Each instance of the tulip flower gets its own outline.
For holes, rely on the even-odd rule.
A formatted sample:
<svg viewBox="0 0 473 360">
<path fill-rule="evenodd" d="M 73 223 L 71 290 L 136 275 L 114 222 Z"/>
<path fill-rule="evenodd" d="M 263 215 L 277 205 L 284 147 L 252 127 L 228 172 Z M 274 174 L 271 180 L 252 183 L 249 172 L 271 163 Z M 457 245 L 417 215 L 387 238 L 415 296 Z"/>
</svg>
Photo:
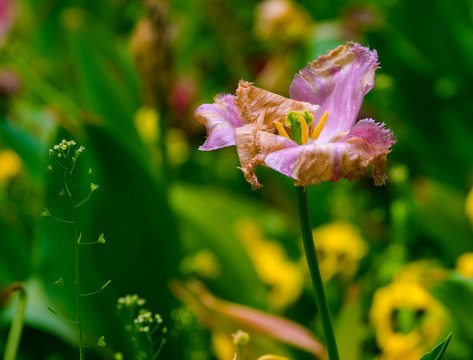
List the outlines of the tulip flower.
<svg viewBox="0 0 473 360">
<path fill-rule="evenodd" d="M 349 42 L 330 51 L 309 64 L 296 75 L 290 86 L 290 99 L 261 89 L 245 81 L 240 82 L 235 96 L 221 94 L 216 96 L 213 104 L 203 104 L 195 110 L 195 119 L 207 127 L 207 139 L 199 150 L 210 150 L 235 145 L 237 150 L 242 170 L 247 181 L 255 188 L 261 187 L 254 171 L 257 166 L 265 165 L 295 180 L 297 198 L 303 244 L 312 281 L 325 339 L 329 360 L 339 360 L 338 350 L 328 308 L 309 221 L 306 186 L 318 184 L 323 181 L 355 180 L 371 165 L 375 185 L 385 184 L 384 169 L 387 155 L 395 142 L 392 132 L 384 128 L 384 123 L 377 123 L 372 119 L 357 120 L 364 96 L 373 88 L 378 61 L 377 53 L 354 42 Z"/>
<path fill-rule="evenodd" d="M 377 123 L 372 119 L 356 120 L 365 94 L 374 86 L 375 72 L 378 66 L 377 53 L 356 43 L 348 42 L 310 63 L 296 75 L 290 87 L 290 99 L 258 88 L 245 81 L 240 82 L 235 96 L 221 94 L 216 96 L 213 104 L 203 104 L 195 110 L 195 119 L 207 127 L 207 139 L 199 150 L 213 150 L 228 146 L 236 145 L 243 173 L 247 181 L 256 189 L 261 186 L 253 170 L 258 166 L 265 165 L 295 180 L 295 186 L 315 185 L 323 181 L 338 181 L 343 178 L 354 180 L 371 165 L 375 185 L 383 185 L 385 180 L 384 169 L 387 154 L 395 142 L 391 131 L 384 128 L 384 123 Z"/>
</svg>

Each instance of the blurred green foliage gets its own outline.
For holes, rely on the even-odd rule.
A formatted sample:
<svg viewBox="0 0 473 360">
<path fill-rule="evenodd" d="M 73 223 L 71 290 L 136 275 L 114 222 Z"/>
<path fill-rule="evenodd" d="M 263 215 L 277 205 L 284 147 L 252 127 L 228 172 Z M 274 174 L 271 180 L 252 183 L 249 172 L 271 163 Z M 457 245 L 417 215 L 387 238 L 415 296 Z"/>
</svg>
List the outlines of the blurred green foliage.
<svg viewBox="0 0 473 360">
<path fill-rule="evenodd" d="M 301 253 L 293 185 L 290 180 L 263 167 L 257 171 L 264 188 L 253 193 L 242 176 L 234 148 L 202 153 L 197 151 L 206 133 L 193 119 L 193 110 L 220 92 L 233 93 L 242 78 L 287 97 L 291 78 L 303 65 L 337 45 L 353 40 L 378 51 L 380 67 L 375 88 L 367 95 L 359 118 L 370 117 L 388 125 L 398 140 L 388 158 L 387 187 L 375 188 L 367 177 L 355 182 L 325 183 L 308 190 L 313 227 L 336 220 L 356 224 L 369 248 L 354 277 L 329 279 L 327 290 L 344 359 L 374 359 L 381 350 L 369 314 L 375 291 L 391 282 L 411 261 L 427 260 L 443 271 L 442 275 L 422 277 L 424 285 L 444 304 L 451 321 L 440 331 L 437 343 L 451 331 L 455 332 L 444 359 L 473 359 L 472 281 L 454 273 L 458 256 L 473 251 L 472 221 L 465 214 L 465 198 L 473 183 L 473 105 L 473 3 L 467 0 L 297 1 L 296 10 L 287 11 L 274 31 L 267 17 L 261 24 L 260 2 L 215 0 L 81 1 L 25 0 L 6 2 L 11 8 L 11 26 L 0 40 L 0 244 L 0 292 L 16 281 L 25 281 L 29 299 L 19 359 L 69 359 L 76 356 L 77 330 L 46 310 L 49 305 L 68 318 L 75 318 L 72 229 L 67 225 L 38 217 L 45 206 L 65 219 L 70 215 L 59 197 L 60 180 L 46 169 L 50 161 L 47 150 L 63 139 L 74 139 L 85 148 L 80 172 L 93 168 L 92 180 L 101 186 L 79 211 L 79 229 L 90 242 L 104 232 L 107 242 L 104 246 L 82 249 L 82 288 L 92 291 L 111 278 L 113 282 L 101 293 L 83 302 L 87 344 L 104 334 L 107 347 L 88 349 L 86 358 L 109 359 L 118 351 L 133 359 L 133 346 L 116 311 L 117 298 L 136 293 L 147 300 L 147 309 L 162 316 L 170 331 L 161 358 L 213 359 L 212 335 L 168 290 L 171 279 L 199 277 L 215 296 L 294 319 L 322 336 L 307 278 L 298 300 L 281 309 L 271 309 L 268 301 L 274 288 L 266 283 L 237 230 L 241 220 L 252 221 L 266 238 L 280 244 L 289 261 L 300 265 Z M 262 339 L 255 354 L 280 352 L 292 358 L 309 359 L 309 354 Z M 0 303 L 0 349 L 1 353 L 15 306 L 15 300 Z M 184 268 L 203 249 L 208 250 L 212 258 Z M 152 118 L 138 119 L 138 109 L 151 109 Z M 53 286 L 58 277 L 64 277 L 65 287 Z M 19 158 L 1 156 L 12 150 Z M 201 269 L 213 262 L 210 273 Z M 436 344 L 424 344 L 426 352 Z M 467 270 L 456 269 L 469 277 Z"/>
</svg>

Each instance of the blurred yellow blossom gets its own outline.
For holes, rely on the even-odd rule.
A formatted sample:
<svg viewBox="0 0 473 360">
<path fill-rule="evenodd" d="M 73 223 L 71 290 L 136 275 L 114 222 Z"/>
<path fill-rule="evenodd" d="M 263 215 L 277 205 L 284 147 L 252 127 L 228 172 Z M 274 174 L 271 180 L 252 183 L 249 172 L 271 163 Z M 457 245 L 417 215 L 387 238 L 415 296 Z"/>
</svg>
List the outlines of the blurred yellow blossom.
<svg viewBox="0 0 473 360">
<path fill-rule="evenodd" d="M 470 221 L 473 226 L 473 186 L 472 188 L 467 196 L 465 206 L 466 214 Z"/>
<path fill-rule="evenodd" d="M 306 10 L 296 2 L 289 0 L 265 0 L 257 6 L 255 32 L 262 38 L 285 42 L 292 41 L 307 37 L 311 34 L 313 23 Z"/>
<path fill-rule="evenodd" d="M 12 150 L 8 149 L 0 149 L 0 186 L 4 183 L 10 178 L 15 176 L 21 171 L 22 167 L 22 161 L 18 154 Z"/>
<path fill-rule="evenodd" d="M 286 92 L 292 80 L 292 76 L 288 76 L 288 69 L 295 69 L 296 63 L 291 48 L 298 47 L 310 37 L 315 26 L 307 11 L 301 5 L 294 1 L 290 0 L 267 0 L 260 3 L 257 8 L 255 22 L 255 32 L 262 39 L 266 40 L 270 43 L 275 45 L 275 49 L 273 55 L 268 58 L 261 69 L 258 71 L 256 82 L 266 89 L 273 92 L 282 93 Z"/>
<path fill-rule="evenodd" d="M 428 287 L 434 282 L 445 279 L 446 275 L 445 269 L 438 266 L 434 261 L 430 260 L 417 260 L 404 265 L 395 275 L 394 279 L 397 281 L 418 283 L 424 287 Z"/>
<path fill-rule="evenodd" d="M 183 131 L 177 128 L 168 128 L 166 134 L 166 146 L 168 153 L 168 157 L 171 163 L 172 164 L 177 166 L 182 164 L 188 160 L 189 154 L 189 146 L 185 135 Z"/>
<path fill-rule="evenodd" d="M 469 278 L 473 278 L 473 252 L 467 252 L 458 257 L 456 261 L 456 271 L 460 274 L 464 276 Z"/>
<path fill-rule="evenodd" d="M 212 351 L 215 356 L 217 360 L 225 360 L 232 359 L 235 352 L 235 347 L 230 336 L 225 333 L 221 331 L 215 330 L 217 331 L 212 331 L 211 336 L 211 345 Z"/>
<path fill-rule="evenodd" d="M 218 259 L 215 254 L 211 250 L 207 249 L 202 249 L 196 253 L 186 257 L 180 262 L 179 266 L 181 273 L 186 274 L 190 274 L 209 279 L 213 279 L 217 278 L 220 274 L 220 265 Z"/>
<path fill-rule="evenodd" d="M 276 310 L 283 310 L 298 298 L 301 292 L 303 285 L 303 277 L 300 266 L 290 261 L 283 247 L 277 242 L 265 238 L 259 226 L 249 219 L 242 219 L 237 222 L 236 227 L 237 234 L 243 242 L 258 275 L 263 282 L 270 286 L 269 303 L 270 307 Z"/>
<path fill-rule="evenodd" d="M 211 344 L 213 353 L 218 360 L 228 360 L 232 359 L 241 360 L 241 358 L 238 354 L 238 346 L 241 353 L 243 349 L 249 343 L 250 339 L 249 334 L 241 330 L 237 330 L 231 337 L 223 332 L 219 331 L 213 331 L 211 335 Z M 270 354 L 266 354 L 257 358 L 257 360 L 291 360 L 284 356 Z M 254 358 L 250 356 L 244 358 Z M 235 354 L 235 349 L 237 351 Z"/>
<path fill-rule="evenodd" d="M 370 314 L 370 320 L 375 330 L 377 343 L 382 351 L 381 360 L 417 360 L 437 342 L 448 319 L 447 314 L 442 304 L 435 299 L 421 284 L 419 280 L 423 277 L 422 273 L 415 277 L 413 269 L 427 269 L 423 264 L 416 264 L 407 271 L 404 271 L 395 278 L 393 282 L 377 290 L 374 296 Z"/>
<path fill-rule="evenodd" d="M 159 132 L 158 121 L 159 123 L 158 115 L 154 109 L 149 107 L 142 107 L 135 113 L 134 122 L 139 135 L 144 143 L 149 144 L 157 143 L 156 142 L 159 136 Z"/>
<path fill-rule="evenodd" d="M 335 275 L 339 274 L 350 277 L 354 275 L 358 269 L 360 261 L 367 252 L 367 247 L 357 228 L 349 223 L 338 221 L 323 225 L 313 230 L 314 241 L 318 256 L 321 273 L 326 282 Z"/>
</svg>

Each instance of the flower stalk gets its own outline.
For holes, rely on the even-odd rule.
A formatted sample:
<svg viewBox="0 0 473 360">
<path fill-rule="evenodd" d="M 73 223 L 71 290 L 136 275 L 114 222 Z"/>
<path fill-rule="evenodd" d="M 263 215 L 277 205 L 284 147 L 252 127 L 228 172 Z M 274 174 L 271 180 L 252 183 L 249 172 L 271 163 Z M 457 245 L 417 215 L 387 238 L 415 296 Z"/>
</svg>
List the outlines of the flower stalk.
<svg viewBox="0 0 473 360">
<path fill-rule="evenodd" d="M 15 360 L 17 353 L 22 333 L 25 313 L 27 300 L 27 295 L 26 290 L 22 282 L 16 282 L 10 286 L 7 290 L 8 295 L 16 291 L 19 293 L 19 298 L 17 310 L 16 310 L 8 336 L 5 349 L 4 358 L 6 360 Z"/>
<path fill-rule="evenodd" d="M 80 241 L 79 240 L 81 235 L 79 233 L 77 223 L 77 213 L 76 206 L 73 195 L 68 191 L 69 196 L 72 210 L 72 214 L 74 231 L 75 255 L 75 292 L 77 312 L 77 319 L 79 338 L 79 344 L 80 360 L 84 360 L 84 349 L 82 332 L 81 311 L 81 305 L 80 282 L 80 250 L 79 252 Z M 65 183 L 67 189 L 67 180 Z"/>
<path fill-rule="evenodd" d="M 329 360 L 339 360 L 339 356 L 335 337 L 330 317 L 328 306 L 325 295 L 323 283 L 321 276 L 311 229 L 308 212 L 306 187 L 302 186 L 296 186 L 296 190 L 301 230 L 305 253 L 315 293 L 316 303 L 320 316 L 326 344 Z"/>
<path fill-rule="evenodd" d="M 110 280 L 105 283 L 100 289 L 90 293 L 81 294 L 80 289 L 80 245 L 85 244 L 102 244 L 106 242 L 103 233 L 96 242 L 81 242 L 82 235 L 79 231 L 78 226 L 78 219 L 77 208 L 88 200 L 93 192 L 99 188 L 97 184 L 90 183 L 90 191 L 88 195 L 80 201 L 77 200 L 78 193 L 74 190 L 78 186 L 74 187 L 76 180 L 73 179 L 73 174 L 78 157 L 82 154 L 85 149 L 83 146 L 76 148 L 76 142 L 73 140 L 69 141 L 63 140 L 58 144 L 54 145 L 52 149 L 49 150 L 49 154 L 64 171 L 63 181 L 64 187 L 61 191 L 60 196 L 66 197 L 70 203 L 72 220 L 64 220 L 53 216 L 47 208 L 41 213 L 41 217 L 48 217 L 61 222 L 67 223 L 72 225 L 72 229 L 75 253 L 75 278 L 74 282 L 76 303 L 76 321 L 69 320 L 62 317 L 55 311 L 49 307 L 48 308 L 52 313 L 71 323 L 77 324 L 79 341 L 79 350 L 80 360 L 84 360 L 84 354 L 85 348 L 92 347 L 84 345 L 81 312 L 81 297 L 93 295 L 103 290 L 110 284 Z M 103 335 L 94 346 L 102 347 L 106 346 Z M 64 285 L 63 279 L 59 278 L 55 283 L 56 286 Z M 53 169 L 51 165 L 47 167 L 51 172 Z M 91 175 L 91 168 L 87 173 Z"/>
</svg>

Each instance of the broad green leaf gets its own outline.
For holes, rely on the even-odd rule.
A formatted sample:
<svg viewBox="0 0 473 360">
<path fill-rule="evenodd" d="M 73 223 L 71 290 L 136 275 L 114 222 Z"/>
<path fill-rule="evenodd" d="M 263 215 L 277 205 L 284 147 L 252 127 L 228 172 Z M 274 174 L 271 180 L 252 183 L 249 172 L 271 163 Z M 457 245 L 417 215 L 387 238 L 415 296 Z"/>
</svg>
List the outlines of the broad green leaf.
<svg viewBox="0 0 473 360">
<path fill-rule="evenodd" d="M 79 8 L 71 7 L 63 11 L 63 23 L 67 31 L 69 45 L 75 65 L 75 72 L 78 82 L 78 93 L 81 103 L 88 110 L 94 113 L 91 118 L 93 122 L 103 123 L 108 130 L 118 134 L 123 142 L 127 141 L 129 145 L 138 142 L 138 136 L 133 123 L 133 116 L 140 104 L 137 86 L 137 79 L 131 80 L 130 72 L 131 64 L 131 56 L 126 59 L 108 30 L 91 14 Z M 95 119 L 98 115 L 99 119 Z"/>
<path fill-rule="evenodd" d="M 453 273 L 445 280 L 434 286 L 430 289 L 431 293 L 444 304 L 449 311 L 454 321 L 458 322 L 463 335 L 473 340 L 473 280 L 465 278 L 457 274 Z"/>
<path fill-rule="evenodd" d="M 352 287 L 350 295 L 353 295 L 346 302 L 341 309 L 336 321 L 335 328 L 335 332 L 338 345 L 340 358 L 346 360 L 357 360 L 361 359 L 363 340 L 364 334 L 363 313 L 362 304 L 360 300 L 360 296 L 356 293 L 360 290 Z"/>
<path fill-rule="evenodd" d="M 435 242 L 440 251 L 452 259 L 454 259 L 464 252 L 472 249 L 471 238 L 471 230 L 464 213 L 465 193 L 447 183 L 443 183 L 438 181 L 424 179 L 419 181 L 414 187 L 415 192 L 414 199 L 414 207 L 417 223 L 421 226 L 421 230 L 430 235 Z"/>
<path fill-rule="evenodd" d="M 43 159 L 42 152 L 47 155 L 47 148 L 35 137 L 26 130 L 15 124 L 9 124 L 0 112 L 0 140 L 2 143 L 18 153 L 26 167 L 34 179 L 37 180 L 41 178 Z"/>
<path fill-rule="evenodd" d="M 180 184 L 172 188 L 171 195 L 172 204 L 180 219 L 181 229 L 187 251 L 195 251 L 202 248 L 207 248 L 215 253 L 221 265 L 221 274 L 216 282 L 226 298 L 254 306 L 262 306 L 267 292 L 257 275 L 240 239 L 236 235 L 235 230 L 239 220 L 251 218 L 258 223 L 271 222 L 276 223 L 282 221 L 276 212 L 267 208 L 256 201 L 235 195 L 230 192 L 207 187 L 199 187 L 188 184 Z M 237 282 L 240 286 L 234 287 Z"/>
</svg>

